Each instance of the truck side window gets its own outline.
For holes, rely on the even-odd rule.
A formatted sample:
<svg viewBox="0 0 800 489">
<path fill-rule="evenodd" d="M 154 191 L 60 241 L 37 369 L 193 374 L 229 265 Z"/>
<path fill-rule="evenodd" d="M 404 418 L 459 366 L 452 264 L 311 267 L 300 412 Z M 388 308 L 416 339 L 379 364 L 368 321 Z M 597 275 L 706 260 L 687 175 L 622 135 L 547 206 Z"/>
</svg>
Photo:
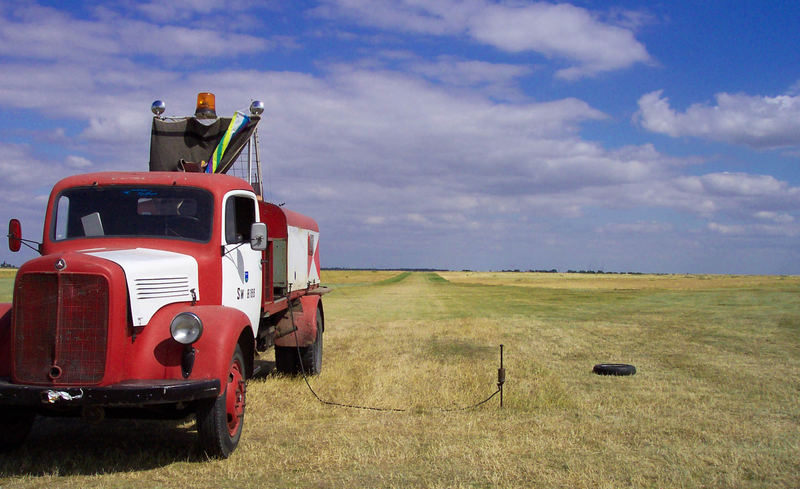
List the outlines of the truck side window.
<svg viewBox="0 0 800 489">
<path fill-rule="evenodd" d="M 232 244 L 250 241 L 251 226 L 255 221 L 255 201 L 249 197 L 241 196 L 232 196 L 227 201 L 225 211 L 225 236 L 226 244 Z"/>
<path fill-rule="evenodd" d="M 62 195 L 58 198 L 55 227 L 55 239 L 57 240 L 66 239 L 68 235 L 67 232 L 69 209 L 69 197 Z"/>
</svg>

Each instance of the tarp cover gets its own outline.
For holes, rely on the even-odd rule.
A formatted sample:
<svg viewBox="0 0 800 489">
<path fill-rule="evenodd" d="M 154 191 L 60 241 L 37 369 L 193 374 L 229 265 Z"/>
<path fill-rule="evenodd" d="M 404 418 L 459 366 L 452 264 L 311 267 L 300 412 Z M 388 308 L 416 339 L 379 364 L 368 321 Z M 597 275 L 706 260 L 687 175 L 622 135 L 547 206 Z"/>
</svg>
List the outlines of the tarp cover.
<svg viewBox="0 0 800 489">
<path fill-rule="evenodd" d="M 161 119 L 154 116 L 151 134 L 150 156 L 149 171 L 182 171 L 180 160 L 195 162 L 209 162 L 215 149 L 223 137 L 230 123 L 232 118 L 218 118 L 208 125 L 199 121 L 194 117 Z M 250 120 L 232 138 L 225 152 L 216 173 L 224 173 L 228 170 L 240 153 L 254 131 L 260 119 L 256 116 L 250 116 Z"/>
</svg>

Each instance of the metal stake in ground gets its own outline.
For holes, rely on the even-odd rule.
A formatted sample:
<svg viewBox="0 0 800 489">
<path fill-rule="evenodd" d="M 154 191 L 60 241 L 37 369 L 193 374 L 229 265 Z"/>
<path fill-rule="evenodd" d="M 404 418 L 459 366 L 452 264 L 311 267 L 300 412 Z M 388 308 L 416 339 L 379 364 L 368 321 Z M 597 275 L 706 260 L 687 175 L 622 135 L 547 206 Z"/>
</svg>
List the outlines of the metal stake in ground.
<svg viewBox="0 0 800 489">
<path fill-rule="evenodd" d="M 502 343 L 500 346 L 500 367 L 498 370 L 498 379 L 497 386 L 500 393 L 500 407 L 503 408 L 503 385 L 505 381 L 505 370 L 503 366 L 503 350 L 504 346 Z"/>
</svg>

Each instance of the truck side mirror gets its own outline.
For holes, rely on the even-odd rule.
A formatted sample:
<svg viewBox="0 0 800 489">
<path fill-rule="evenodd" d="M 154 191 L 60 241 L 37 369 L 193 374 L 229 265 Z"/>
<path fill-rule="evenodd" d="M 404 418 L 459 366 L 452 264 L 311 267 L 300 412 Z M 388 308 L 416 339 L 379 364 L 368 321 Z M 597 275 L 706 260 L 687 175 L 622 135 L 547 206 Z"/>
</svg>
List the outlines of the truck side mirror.
<svg viewBox="0 0 800 489">
<path fill-rule="evenodd" d="M 20 250 L 22 242 L 21 239 L 21 225 L 19 220 L 15 219 L 11 219 L 9 222 L 8 240 L 8 244 L 10 251 L 14 252 L 18 252 Z"/>
<path fill-rule="evenodd" d="M 259 251 L 263 251 L 267 249 L 268 242 L 267 225 L 264 223 L 256 222 L 251 225 L 250 241 L 250 245 L 253 250 Z"/>
</svg>

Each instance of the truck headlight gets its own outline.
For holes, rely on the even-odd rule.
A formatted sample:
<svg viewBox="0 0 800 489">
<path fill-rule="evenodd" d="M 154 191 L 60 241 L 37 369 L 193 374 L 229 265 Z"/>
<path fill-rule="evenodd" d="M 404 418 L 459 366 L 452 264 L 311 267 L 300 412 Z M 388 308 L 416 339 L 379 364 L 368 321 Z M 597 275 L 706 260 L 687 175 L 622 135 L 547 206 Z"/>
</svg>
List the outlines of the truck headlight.
<svg viewBox="0 0 800 489">
<path fill-rule="evenodd" d="M 170 328 L 172 337 L 178 342 L 185 345 L 192 344 L 201 337 L 203 329 L 202 322 L 196 314 L 189 312 L 182 312 L 175 316 L 171 323 Z"/>
</svg>

